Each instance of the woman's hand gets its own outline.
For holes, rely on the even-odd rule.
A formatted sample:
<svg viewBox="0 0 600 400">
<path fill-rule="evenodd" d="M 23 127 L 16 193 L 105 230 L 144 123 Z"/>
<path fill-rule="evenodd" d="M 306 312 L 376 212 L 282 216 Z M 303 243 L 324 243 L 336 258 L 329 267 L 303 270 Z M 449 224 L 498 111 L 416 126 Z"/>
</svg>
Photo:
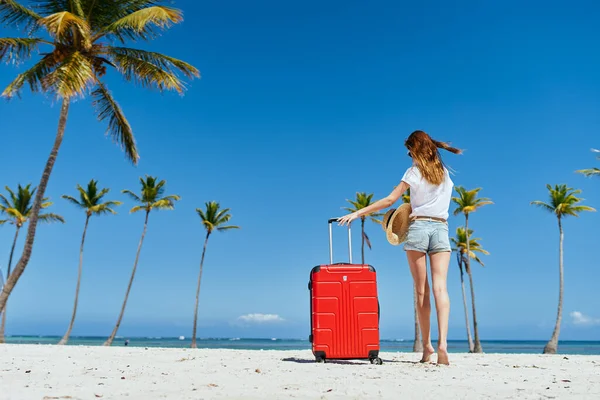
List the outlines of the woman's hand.
<svg viewBox="0 0 600 400">
<path fill-rule="evenodd" d="M 348 214 L 338 219 L 338 224 L 341 226 L 346 225 L 350 225 L 352 221 L 358 218 L 359 218 L 358 212 L 354 212 L 350 214 Z"/>
</svg>

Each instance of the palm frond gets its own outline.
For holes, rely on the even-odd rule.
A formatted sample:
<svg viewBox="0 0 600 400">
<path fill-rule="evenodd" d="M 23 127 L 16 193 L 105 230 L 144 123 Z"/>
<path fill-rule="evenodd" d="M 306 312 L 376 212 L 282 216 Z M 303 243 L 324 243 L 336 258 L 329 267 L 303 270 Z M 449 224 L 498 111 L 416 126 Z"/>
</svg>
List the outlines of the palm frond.
<svg viewBox="0 0 600 400">
<path fill-rule="evenodd" d="M 42 17 L 30 9 L 20 4 L 16 1 L 10 0 L 0 0 L 0 21 L 3 25 L 12 27 L 22 25 L 20 24 L 25 24 L 28 29 L 31 29 L 37 27 L 37 21 Z"/>
<path fill-rule="evenodd" d="M 540 201 L 533 201 L 529 204 L 537 206 L 546 210 L 550 212 L 554 213 L 555 211 L 554 207 L 544 202 Z"/>
<path fill-rule="evenodd" d="M 188 78 L 200 77 L 200 71 L 190 64 L 178 59 L 159 53 L 137 49 L 122 47 L 108 47 L 105 54 L 113 58 L 119 56 L 126 56 L 148 62 L 172 74 L 176 71 L 178 71 Z"/>
<path fill-rule="evenodd" d="M 214 220 L 218 222 L 219 223 L 223 223 L 227 222 L 230 218 L 231 216 L 227 213 L 231 210 L 228 208 L 224 208 L 226 209 L 222 209 L 217 213 L 215 213 Z"/>
<path fill-rule="evenodd" d="M 198 213 L 202 220 L 206 220 L 207 218 L 203 210 L 199 208 L 196 208 L 196 212 Z"/>
<path fill-rule="evenodd" d="M 169 210 L 174 209 L 174 205 L 173 200 L 174 199 L 164 198 L 157 201 L 152 204 L 152 208 L 161 209 L 167 209 Z"/>
<path fill-rule="evenodd" d="M 366 232 L 363 232 L 363 236 L 365 240 L 365 242 L 369 248 L 370 249 L 372 249 L 371 243 L 369 238 Z"/>
<path fill-rule="evenodd" d="M 25 215 L 18 210 L 19 209 L 14 208 L 10 207 L 12 208 L 6 208 L 4 211 L 4 213 L 10 217 L 11 217 L 16 220 L 26 220 L 26 213 Z"/>
<path fill-rule="evenodd" d="M 83 96 L 87 91 L 96 81 L 92 65 L 89 59 L 78 51 L 75 51 L 67 56 L 63 62 L 53 71 L 48 74 L 44 79 L 44 85 L 63 98 L 70 98 L 78 95 Z"/>
<path fill-rule="evenodd" d="M 116 210 L 115 212 L 111 207 L 121 205 L 122 203 L 118 201 L 108 201 L 108 202 L 96 205 L 89 208 L 89 212 L 94 214 L 98 214 L 98 215 L 107 213 L 116 214 Z"/>
<path fill-rule="evenodd" d="M 39 220 L 43 222 L 49 223 L 54 222 L 59 222 L 63 223 L 65 222 L 63 217 L 57 214 L 49 213 L 45 214 L 40 214 L 38 217 Z"/>
<path fill-rule="evenodd" d="M 142 205 L 138 205 L 140 206 L 134 206 L 130 211 L 130 213 L 133 213 L 138 212 L 143 210 L 145 211 L 147 210 L 146 206 Z"/>
<path fill-rule="evenodd" d="M 0 220 L 0 225 L 3 225 L 10 222 L 9 220 Z"/>
<path fill-rule="evenodd" d="M 86 20 L 68 11 L 61 11 L 47 16 L 38 20 L 38 24 L 44 26 L 50 35 L 56 40 L 62 42 L 66 42 L 70 36 L 72 36 L 75 31 L 79 35 L 79 39 L 87 50 L 91 45 L 91 39 L 90 28 Z"/>
<path fill-rule="evenodd" d="M 43 57 L 39 62 L 34 65 L 28 70 L 18 75 L 5 89 L 2 94 L 3 97 L 11 98 L 12 97 L 19 94 L 22 87 L 26 82 L 33 93 L 46 90 L 44 83 L 44 78 L 53 71 L 57 64 L 51 53 Z"/>
<path fill-rule="evenodd" d="M 181 200 L 181 197 L 178 195 L 168 195 L 163 198 L 165 200 L 173 201 L 177 201 Z"/>
<path fill-rule="evenodd" d="M 591 207 L 587 206 L 580 205 L 582 206 L 574 206 L 563 209 L 565 210 L 561 213 L 564 215 L 569 215 L 577 217 L 579 216 L 578 214 L 584 211 L 593 212 L 597 210 Z"/>
<path fill-rule="evenodd" d="M 53 206 L 53 202 L 47 200 L 49 199 L 45 198 L 42 203 L 41 206 L 42 210 L 43 209 L 50 207 L 52 204 Z"/>
<path fill-rule="evenodd" d="M 40 38 L 0 38 L 0 62 L 19 64 L 29 59 L 33 51 L 37 49 L 40 44 L 44 43 L 48 44 L 49 42 Z"/>
<path fill-rule="evenodd" d="M 85 208 L 85 205 L 83 204 L 79 201 L 71 196 L 66 195 L 62 195 L 61 197 L 66 200 L 78 207 L 81 208 Z"/>
<path fill-rule="evenodd" d="M 108 201 L 104 203 L 103 204 L 103 205 L 108 207 L 119 206 L 123 204 L 121 201 Z"/>
<path fill-rule="evenodd" d="M 0 194 L 0 201 L 4 207 L 11 207 L 11 205 L 7 198 L 4 195 Z M 7 189 L 9 189 L 8 186 Z"/>
<path fill-rule="evenodd" d="M 135 140 L 131 127 L 118 104 L 114 99 L 106 87 L 102 82 L 98 81 L 97 88 L 93 91 L 92 96 L 94 99 L 92 103 L 96 110 L 99 121 L 102 121 L 108 118 L 108 126 L 107 133 L 110 134 L 114 141 L 119 144 L 133 164 L 137 164 L 139 157 Z"/>
<path fill-rule="evenodd" d="M 223 231 L 233 229 L 242 229 L 238 226 L 223 226 L 215 228 L 219 231 Z"/>
<path fill-rule="evenodd" d="M 124 52 L 118 53 L 110 53 L 110 57 L 117 66 L 119 70 L 127 81 L 133 81 L 145 88 L 156 88 L 160 91 L 169 90 L 174 90 L 181 94 L 185 88 L 184 84 L 175 73 L 151 62 L 143 59 L 136 55 Z"/>
<path fill-rule="evenodd" d="M 85 15 L 82 6 L 82 1 L 80 0 L 68 0 L 68 1 L 70 5 L 70 11 L 72 12 L 79 17 L 85 17 Z"/>
<path fill-rule="evenodd" d="M 172 24 L 181 22 L 183 20 L 181 11 L 173 8 L 161 6 L 150 6 L 135 11 L 125 16 L 105 27 L 95 36 L 94 41 L 105 35 L 113 35 L 123 42 L 127 38 L 134 40 L 141 38 L 147 40 L 155 36 L 155 27 L 164 29 L 172 26 Z"/>
<path fill-rule="evenodd" d="M 122 190 L 122 193 L 126 194 L 132 199 L 137 202 L 142 202 L 141 198 L 136 194 L 129 190 Z"/>
<path fill-rule="evenodd" d="M 585 169 L 577 170 L 576 172 L 584 175 L 587 177 L 596 176 L 600 176 L 600 168 L 591 168 L 589 169 Z"/>
<path fill-rule="evenodd" d="M 382 220 L 376 218 L 372 216 L 371 215 L 370 220 L 374 223 L 381 224 L 382 222 Z M 381 214 L 377 214 L 377 216 L 383 215 Z"/>
</svg>

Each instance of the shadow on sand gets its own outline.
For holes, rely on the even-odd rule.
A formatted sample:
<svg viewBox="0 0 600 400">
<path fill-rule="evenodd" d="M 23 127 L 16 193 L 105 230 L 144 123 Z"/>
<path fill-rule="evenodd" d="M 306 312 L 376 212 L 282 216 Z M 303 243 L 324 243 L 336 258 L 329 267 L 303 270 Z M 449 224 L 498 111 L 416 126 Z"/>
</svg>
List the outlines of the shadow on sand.
<svg viewBox="0 0 600 400">
<path fill-rule="evenodd" d="M 331 360 L 326 360 L 326 364 L 354 365 L 370 365 L 370 362 L 367 360 L 363 361 L 355 360 L 357 361 L 345 360 L 340 360 L 335 359 Z M 292 357 L 287 358 L 283 358 L 282 361 L 287 362 L 293 362 L 303 364 L 317 364 L 314 358 L 312 359 L 308 359 Z M 403 362 L 410 363 L 407 361 L 403 361 L 389 360 L 383 359 L 383 363 L 392 363 Z"/>
</svg>

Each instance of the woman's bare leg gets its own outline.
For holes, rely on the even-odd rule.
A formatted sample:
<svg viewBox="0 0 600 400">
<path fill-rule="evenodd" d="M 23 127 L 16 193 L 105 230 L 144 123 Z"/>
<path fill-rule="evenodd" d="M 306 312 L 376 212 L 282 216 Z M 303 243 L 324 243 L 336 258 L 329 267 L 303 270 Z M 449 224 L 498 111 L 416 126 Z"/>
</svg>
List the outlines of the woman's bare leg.
<svg viewBox="0 0 600 400">
<path fill-rule="evenodd" d="M 450 307 L 450 303 L 447 288 L 447 275 L 451 252 L 439 252 L 430 255 L 430 264 L 431 268 L 433 292 L 436 306 L 437 317 L 439 333 L 438 346 L 438 364 L 449 364 L 447 349 L 447 343 L 448 323 Z"/>
<path fill-rule="evenodd" d="M 431 343 L 430 326 L 431 303 L 430 300 L 430 289 L 427 277 L 427 271 L 426 254 L 417 251 L 407 250 L 407 256 L 411 272 L 415 284 L 417 295 L 417 305 L 418 317 L 423 343 L 423 354 L 421 362 L 429 362 L 430 357 L 435 351 Z"/>
</svg>

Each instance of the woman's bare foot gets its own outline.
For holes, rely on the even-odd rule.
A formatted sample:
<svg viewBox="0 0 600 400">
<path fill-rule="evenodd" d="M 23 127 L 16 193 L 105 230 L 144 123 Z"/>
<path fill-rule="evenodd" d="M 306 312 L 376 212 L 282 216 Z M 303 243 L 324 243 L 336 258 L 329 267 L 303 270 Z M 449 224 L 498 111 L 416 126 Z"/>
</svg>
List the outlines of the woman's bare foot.
<svg viewBox="0 0 600 400">
<path fill-rule="evenodd" d="M 426 363 L 430 362 L 431 354 L 432 356 L 435 352 L 435 351 L 432 345 L 427 345 L 429 346 L 424 346 L 423 355 L 421 360 L 419 361 L 422 363 Z"/>
<path fill-rule="evenodd" d="M 447 365 L 451 364 L 449 362 L 449 358 L 447 350 L 444 348 L 438 348 L 438 351 L 437 364 Z"/>
</svg>

